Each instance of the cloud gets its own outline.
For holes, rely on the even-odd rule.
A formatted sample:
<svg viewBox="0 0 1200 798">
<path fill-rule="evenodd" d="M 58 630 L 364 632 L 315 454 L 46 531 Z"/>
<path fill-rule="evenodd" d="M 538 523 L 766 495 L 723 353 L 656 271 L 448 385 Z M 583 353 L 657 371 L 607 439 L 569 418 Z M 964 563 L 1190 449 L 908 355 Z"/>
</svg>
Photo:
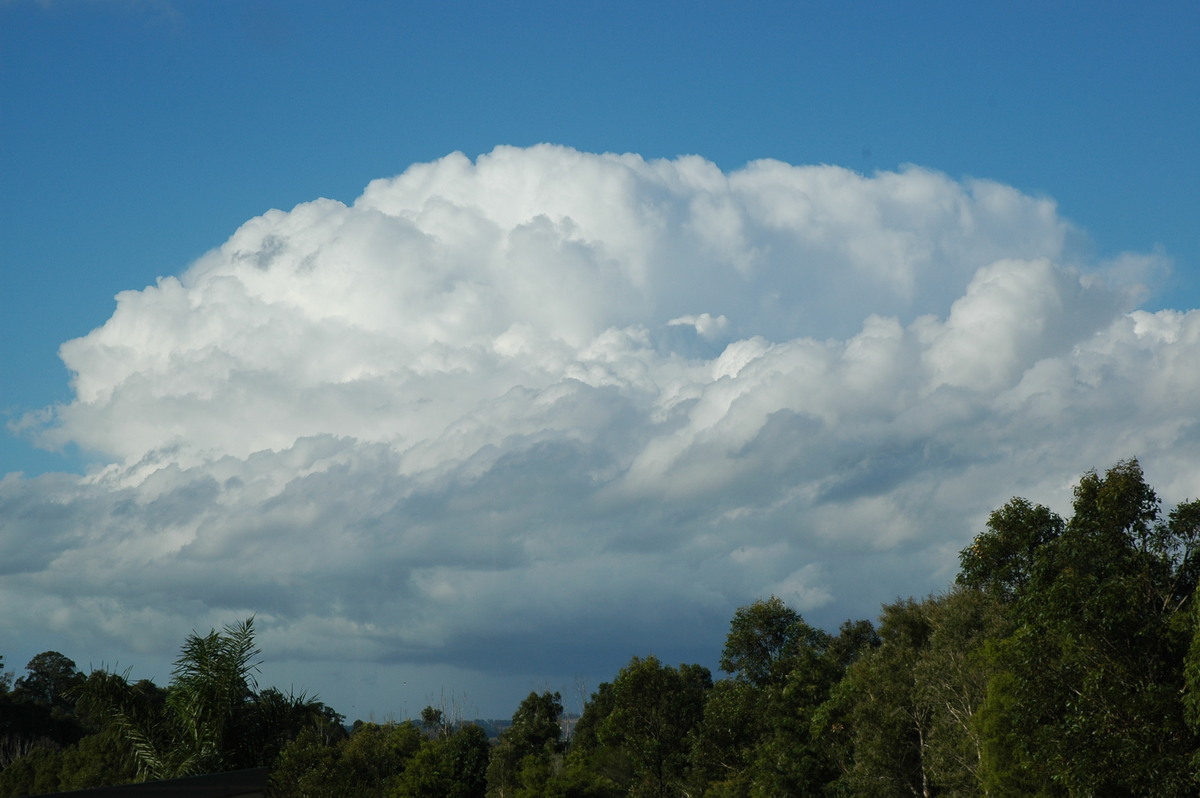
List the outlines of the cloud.
<svg viewBox="0 0 1200 798">
<path fill-rule="evenodd" d="M 1137 455 L 1170 500 L 1197 494 L 1199 438 L 1191 397 L 1197 396 L 1200 312 L 1136 310 L 1142 278 L 1168 272 L 1161 252 L 1089 264 L 1053 203 L 989 181 L 955 179 L 918 167 L 874 175 L 761 160 L 729 174 L 697 156 L 662 161 L 544 146 L 498 149 L 473 161 L 458 153 L 370 184 L 351 206 L 325 199 L 255 217 L 179 276 L 121 295 L 107 324 L 62 346 L 75 398 L 23 422 L 47 446 L 74 444 L 97 455 L 89 474 L 0 481 L 0 535 L 8 632 L 36 629 L 167 658 L 185 630 L 219 625 L 254 611 L 281 661 L 475 674 L 496 684 L 585 673 L 603 679 L 633 653 L 714 661 L 733 608 L 774 591 L 820 624 L 874 615 L 880 601 L 941 588 L 953 577 L 957 554 L 992 509 L 1016 493 L 1062 507 L 1081 471 Z M 340 694 L 315 684 L 334 705 Z"/>
</svg>

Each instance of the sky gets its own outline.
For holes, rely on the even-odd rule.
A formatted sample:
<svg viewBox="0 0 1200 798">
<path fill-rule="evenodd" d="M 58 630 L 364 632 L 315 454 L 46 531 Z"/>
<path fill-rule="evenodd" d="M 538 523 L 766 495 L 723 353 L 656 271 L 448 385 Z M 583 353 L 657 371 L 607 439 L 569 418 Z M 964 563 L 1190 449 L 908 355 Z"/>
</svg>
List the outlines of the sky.
<svg viewBox="0 0 1200 798">
<path fill-rule="evenodd" d="M 529 690 L 560 690 L 569 709 L 635 655 L 714 666 L 735 608 L 777 594 L 818 626 L 877 615 L 881 602 L 943 590 L 988 513 L 1016 494 L 1066 513 L 1079 475 L 1136 456 L 1167 506 L 1200 495 L 1200 244 L 1196 213 L 1200 14 L 1193 3 L 717 2 L 342 3 L 199 0 L 0 0 L 0 603 L 0 652 L 13 670 L 44 649 L 165 683 L 182 638 L 254 615 L 264 658 L 262 682 L 315 693 L 349 718 L 404 718 L 440 702 L 469 717 L 507 717 Z"/>
</svg>

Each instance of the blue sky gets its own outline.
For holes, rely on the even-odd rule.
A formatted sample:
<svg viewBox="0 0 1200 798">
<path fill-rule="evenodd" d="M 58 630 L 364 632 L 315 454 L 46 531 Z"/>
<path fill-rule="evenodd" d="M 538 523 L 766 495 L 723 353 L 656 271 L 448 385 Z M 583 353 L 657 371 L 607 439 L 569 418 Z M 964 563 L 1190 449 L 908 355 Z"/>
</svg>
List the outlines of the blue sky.
<svg viewBox="0 0 1200 798">
<path fill-rule="evenodd" d="M 98 409 L 73 392 L 57 349 L 66 341 L 86 336 L 114 316 L 118 291 L 140 292 L 161 277 L 182 276 L 197 259 L 230 239 L 240 226 L 273 208 L 285 211 L 323 197 L 353 204 L 372 180 L 400 175 L 412 164 L 439 162 L 437 197 L 472 196 L 477 207 L 488 204 L 487 186 L 503 185 L 512 175 L 571 168 L 580 194 L 612 164 L 577 159 L 571 153 L 634 153 L 648 163 L 693 154 L 730 176 L 760 158 L 798 166 L 829 164 L 866 179 L 844 190 L 875 198 L 875 173 L 907 175 L 891 197 L 902 204 L 921 191 L 970 209 L 976 218 L 994 219 L 995 235 L 974 226 L 954 232 L 970 256 L 956 262 L 951 254 L 928 275 L 917 269 L 907 293 L 856 300 L 837 275 L 801 284 L 764 278 L 747 282 L 745 301 L 729 299 L 728 328 L 696 323 L 693 337 L 713 359 L 725 346 L 762 338 L 780 346 L 808 339 L 851 341 L 871 316 L 895 319 L 901 333 L 921 346 L 928 340 L 917 321 L 925 313 L 950 326 L 955 299 L 984 296 L 969 288 L 1000 251 L 1010 258 L 1048 258 L 1061 273 L 1101 275 L 1122 298 L 1111 301 L 1121 311 L 1191 310 L 1200 300 L 1200 242 L 1197 234 L 1195 193 L 1200 177 L 1194 145 L 1200 124 L 1200 59 L 1194 49 L 1200 37 L 1200 13 L 1193 3 L 901 3 L 763 2 L 736 7 L 730 3 L 430 3 L 202 2 L 135 0 L 5 0 L 0 3 L 0 224 L 0 260 L 5 308 L 0 317 L 0 405 L 11 430 L 0 438 L 0 473 L 25 472 L 9 482 L 8 511 L 40 519 L 40 511 L 81 493 L 46 473 L 109 466 L 115 492 L 88 495 L 85 512 L 106 512 L 117 505 L 119 492 L 143 490 L 153 466 L 135 467 L 152 451 L 209 435 L 225 441 L 194 405 L 159 407 L 132 401 L 125 410 Z M 1031 498 L 1049 502 L 1084 468 L 1110 465 L 1062 454 L 1077 442 L 1069 437 L 1058 441 L 1052 462 L 1024 485 L 994 484 L 997 474 L 979 480 L 985 489 L 938 504 L 929 485 L 906 492 L 897 470 L 910 465 L 913 452 L 931 450 L 919 436 L 872 448 L 818 442 L 792 431 L 831 458 L 826 468 L 846 474 L 839 486 L 802 480 L 756 497 L 736 477 L 723 483 L 731 499 L 694 522 L 719 528 L 718 520 L 749 507 L 777 506 L 807 489 L 821 496 L 866 490 L 875 501 L 883 496 L 907 507 L 917 507 L 919 494 L 934 506 L 963 512 L 956 529 L 927 539 L 899 528 L 864 547 L 903 560 L 935 559 L 941 565 L 918 572 L 908 589 L 899 578 L 887 585 L 905 593 L 933 589 L 945 582 L 945 566 L 972 522 L 997 501 L 1020 491 L 1040 492 Z M 153 308 L 168 306 L 166 294 L 130 296 L 128 316 L 142 323 L 118 326 L 78 347 L 75 363 L 95 386 L 126 386 L 104 353 L 126 351 L 122 374 L 142 374 L 162 394 L 168 379 L 203 379 L 194 367 L 164 376 L 132 334 L 180 342 L 170 362 L 183 363 L 200 326 L 170 326 L 208 301 L 196 294 L 165 316 Z M 719 645 L 720 631 L 710 621 L 769 587 L 790 586 L 833 622 L 863 608 L 840 598 L 851 590 L 838 576 L 853 570 L 848 559 L 810 552 L 797 553 L 792 572 L 713 591 L 695 624 Z M 604 289 L 619 294 L 622 288 L 592 285 L 563 307 L 582 318 L 595 311 L 597 341 L 612 343 L 601 331 L 645 328 L 660 351 L 680 344 L 680 338 L 654 338 L 657 330 L 678 331 L 678 320 L 717 312 L 722 297 L 709 297 L 693 308 L 681 300 L 646 299 L 644 317 L 606 310 Z M 326 434 L 390 447 L 387 457 L 413 458 L 420 447 L 389 426 L 388 438 L 371 426 L 296 420 L 294 435 L 282 420 L 278 435 L 258 440 L 264 451 L 285 452 L 298 440 Z M 1049 366 L 1037 366 L 1090 339 L 1077 330 L 1114 329 L 1081 321 L 1053 345 L 1003 338 L 1022 366 L 1002 365 L 976 376 L 984 382 L 1008 368 L 1017 369 L 1006 385 L 1027 384 Z M 432 674 L 439 668 L 473 668 L 469 649 L 450 638 L 421 655 L 352 636 L 363 648 L 364 662 L 419 663 Z M 267 625 L 278 640 L 298 640 L 320 628 L 365 628 L 376 621 L 348 610 L 305 624 L 320 613 L 274 606 Z M 1161 455 L 1150 463 L 1181 492 L 1196 491 L 1178 469 L 1181 463 L 1194 468 L 1189 449 L 1149 442 L 1136 452 L 1130 432 L 1112 456 Z M 592 241 L 607 241 L 608 252 L 638 253 L 636 246 L 608 229 L 600 210 L 578 207 L 572 217 L 555 193 L 528 200 L 538 215 L 596 221 Z M 589 449 L 588 462 L 630 475 L 660 455 L 667 444 L 647 432 L 654 445 Z M 528 442 L 483 468 L 492 480 L 542 496 L 540 478 L 522 470 L 535 443 Z M 744 186 L 734 192 L 749 231 L 729 245 L 751 260 L 779 243 L 773 231 L 754 229 L 757 189 Z M 639 188 L 611 196 L 606 207 L 636 209 L 678 189 L 638 166 L 615 180 L 633 180 Z M 754 316 L 757 297 L 786 293 L 795 284 L 815 298 L 809 306 L 797 299 L 793 311 L 811 313 L 812 325 L 790 326 L 779 309 Z M 40 646 L 87 648 L 72 623 L 61 621 L 61 638 L 17 626 L 4 629 L 31 656 Z M 474 189 L 460 185 L 456 166 L 438 160 L 457 150 L 473 160 L 503 145 L 521 148 L 520 153 L 491 159 L 488 173 L 479 169 Z M 451 496 L 425 490 L 423 504 L 401 508 L 407 524 L 424 512 L 450 528 L 463 520 Z M 229 443 L 172 462 L 175 469 L 210 469 L 225 455 L 250 470 L 254 454 Z M 580 404 L 568 420 L 546 426 L 536 445 L 549 445 L 550 432 L 577 425 L 575 440 L 587 429 L 630 429 L 630 424 L 600 421 Z M 224 602 L 197 593 L 194 624 L 224 623 L 228 612 L 255 609 L 255 601 Z M 1005 446 L 1021 437 L 1010 429 L 982 439 L 976 453 L 947 455 L 939 468 L 959 457 L 979 463 L 1005 459 Z M 178 439 L 145 435 L 147 443 L 122 445 L 119 436 L 142 441 L 130 418 L 167 418 L 180 413 Z M 1007 211 L 997 211 L 973 185 L 974 178 L 1011 188 L 1021 199 Z M 265 381 L 239 387 L 238 403 L 211 407 L 215 416 L 228 415 L 270 393 Z M 63 528 L 52 535 L 15 522 L 0 530 L 0 540 L 40 534 L 76 541 L 81 533 L 60 517 Z M 1145 425 L 1184 430 L 1186 407 L 1178 418 L 1157 405 L 1134 417 Z M 658 241 L 654 249 L 616 260 L 627 264 L 657 252 L 681 252 L 693 245 L 685 238 L 654 239 L 652 231 L 638 241 Z M 152 592 L 119 598 L 91 595 L 86 601 L 108 601 L 132 618 L 151 603 Z M 399 207 L 421 192 L 405 183 L 377 193 L 379 207 Z M 448 386 L 425 387 L 429 395 L 410 396 L 394 385 L 370 396 L 397 403 L 440 395 Z M 217 303 L 205 328 L 236 329 L 241 317 Z M 55 559 L 47 554 L 21 573 L 50 595 L 53 579 L 68 578 L 69 570 L 37 583 L 38 568 Z M 486 503 L 485 481 L 440 475 Z M 356 521 L 363 529 L 374 528 L 399 509 L 381 506 Z M 894 424 L 913 426 L 912 414 L 935 412 L 919 402 L 890 416 Z M 875 233 L 854 228 L 851 220 L 828 234 L 862 236 L 846 242 L 849 250 Z M 649 424 L 635 400 L 640 392 L 608 387 L 630 404 L 624 411 Z M 143 518 L 146 540 L 162 540 L 168 521 Z M 30 618 L 71 616 L 70 607 L 31 606 Z M 114 628 L 111 638 L 95 639 L 96 653 L 78 651 L 79 658 L 108 656 L 102 646 L 126 639 Z M 941 371 L 953 359 L 944 353 L 932 358 L 939 385 L 958 385 Z M 1060 277 L 1032 268 L 1023 279 L 1061 288 Z M 486 394 L 496 372 L 483 369 L 468 389 Z M 509 321 L 538 315 L 513 295 Z M 527 373 L 495 396 L 517 387 L 549 391 L 552 383 L 534 385 Z M 909 244 L 931 235 L 929 223 L 894 239 Z M 297 406 L 314 407 L 329 399 L 325 393 L 308 396 L 298 389 Z M 1077 318 L 1090 319 L 1105 302 L 1084 298 Z M 396 311 L 417 315 L 431 311 L 403 296 Z M 590 521 L 576 518 L 555 535 L 581 534 Z M 263 253 L 289 237 L 285 228 L 259 244 Z M 683 296 L 688 288 L 663 271 L 661 283 Z M 1124 293 L 1130 281 L 1143 283 L 1145 291 L 1137 301 Z M 502 228 L 507 222 L 502 206 L 483 215 Z M 170 654 L 147 644 L 141 656 L 163 660 Z M 349 293 L 344 315 L 366 312 Z M 216 382 L 187 396 L 217 396 L 219 377 Z M 467 408 L 455 426 L 481 417 L 482 410 Z M 437 262 L 473 257 L 452 247 Z M 561 613 L 546 622 L 570 627 L 576 617 Z M 200 268 L 194 275 L 224 274 L 229 265 Z M 779 412 L 800 413 L 799 407 L 777 406 L 771 424 L 781 424 Z M 6 643 L 5 653 L 12 664 L 27 657 Z M 680 583 L 692 584 L 704 568 L 678 575 Z M 500 326 L 490 340 L 516 346 Z M 74 407 L 32 420 L 39 410 L 56 406 Z M 544 142 L 570 149 L 546 151 L 524 149 Z M 558 510 L 547 499 L 540 518 L 556 518 Z M 589 663 L 592 649 L 580 642 L 578 661 Z M 871 270 L 853 257 L 839 268 Z M 643 640 L 632 633 L 614 638 L 632 646 Z M 183 288 L 197 292 L 204 279 L 195 275 Z M 930 248 L 949 253 L 953 248 L 940 237 Z M 875 518 L 870 504 L 847 511 Z M 1021 239 L 1027 223 L 1030 240 L 1044 236 L 1046 246 Z M 826 201 L 833 207 L 843 195 L 831 188 Z M 644 633 L 652 639 L 663 630 L 648 622 Z M 332 219 L 336 212 L 312 210 L 315 219 Z M 977 412 L 994 419 L 1002 411 L 990 406 Z M 373 263 L 363 249 L 344 255 Z M 341 295 L 322 283 L 333 307 Z M 92 543 L 110 551 L 119 537 Z M 1112 406 L 1107 413 L 1129 416 L 1129 407 Z M 362 469 L 363 450 L 346 455 Z M 63 446 L 66 456 L 43 451 L 47 445 Z M 288 580 L 283 574 L 273 584 L 282 595 Z M 1057 295 L 1047 306 L 1074 307 Z M 545 319 L 545 329 L 557 329 L 562 319 Z M 234 429 L 227 440 L 255 437 Z M 697 206 L 676 192 L 680 208 Z M 296 642 L 293 653 L 300 662 L 305 644 Z M 528 351 L 538 348 L 531 338 L 518 343 Z M 764 552 L 781 543 L 773 538 L 759 547 Z M 1172 362 L 1187 364 L 1187 355 L 1174 352 Z M 187 620 L 187 612 L 179 609 L 169 620 Z M 162 619 L 163 639 L 170 639 L 168 619 Z M 286 416 L 277 406 L 262 418 Z M 454 463 L 476 462 L 460 451 Z M 544 567 L 570 558 L 536 560 Z M 1016 466 L 996 474 L 1030 473 Z M 190 561 L 177 563 L 184 572 L 198 566 Z M 223 351 L 224 344 L 215 337 L 208 346 Z M 779 524 L 768 518 L 758 534 Z M 911 524 L 919 524 L 923 516 L 914 509 Z M 1097 424 L 1110 417 L 1094 409 Z M 884 211 L 882 226 L 895 233 Z M 596 342 L 578 350 L 594 354 Z M 1163 332 L 1164 342 L 1183 335 Z M 769 422 L 753 428 L 761 436 Z M 434 564 L 450 562 L 428 554 Z M 272 370 L 256 361 L 263 375 Z M 608 196 L 597 183 L 596 196 Z M 1139 331 L 1154 326 L 1144 319 Z"/>
</svg>

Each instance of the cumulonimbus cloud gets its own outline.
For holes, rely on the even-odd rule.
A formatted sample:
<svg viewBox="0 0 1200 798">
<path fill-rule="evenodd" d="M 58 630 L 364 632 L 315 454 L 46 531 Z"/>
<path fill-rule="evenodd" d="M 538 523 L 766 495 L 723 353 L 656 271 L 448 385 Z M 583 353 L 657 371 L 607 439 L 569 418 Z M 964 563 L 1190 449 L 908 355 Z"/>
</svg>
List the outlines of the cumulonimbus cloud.
<svg viewBox="0 0 1200 798">
<path fill-rule="evenodd" d="M 1140 455 L 1152 478 L 1178 499 L 1197 492 L 1197 438 L 1192 400 L 1200 384 L 1200 313 L 1138 311 L 1135 272 L 1162 269 L 1162 255 L 1130 256 L 1110 266 L 1087 262 L 1054 203 L 990 181 L 958 180 L 919 167 L 864 176 L 841 168 L 760 161 L 728 174 L 698 156 L 656 161 L 544 146 L 498 149 L 473 161 L 458 153 L 370 184 L 352 206 L 325 199 L 256 217 L 180 275 L 119 296 L 111 319 L 60 352 L 73 375 L 74 400 L 28 422 L 45 445 L 76 444 L 98 457 L 90 474 L 0 481 L 0 559 L 9 575 L 0 591 L 26 624 L 147 643 L 148 633 L 253 610 L 295 657 L 311 656 L 328 639 L 364 659 L 564 674 L 603 652 L 712 647 L 733 607 L 772 591 L 827 621 L 872 614 L 879 601 L 941 587 L 988 510 L 1017 493 L 1060 503 L 1080 471 Z"/>
</svg>

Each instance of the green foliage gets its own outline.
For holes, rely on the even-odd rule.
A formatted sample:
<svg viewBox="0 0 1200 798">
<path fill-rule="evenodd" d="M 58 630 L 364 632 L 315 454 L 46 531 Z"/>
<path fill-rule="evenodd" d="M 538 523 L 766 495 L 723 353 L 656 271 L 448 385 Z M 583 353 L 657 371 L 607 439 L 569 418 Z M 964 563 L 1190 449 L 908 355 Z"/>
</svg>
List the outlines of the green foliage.
<svg viewBox="0 0 1200 798">
<path fill-rule="evenodd" d="M 589 765 L 588 758 L 573 751 L 557 761 L 561 764 L 549 775 L 540 791 L 529 792 L 527 786 L 525 794 L 532 798 L 618 798 L 629 793 L 619 788 L 614 781 L 602 775 Z"/>
<path fill-rule="evenodd" d="M 1053 789 L 1053 781 L 1034 758 L 1033 749 L 1018 720 L 1021 710 L 1017 677 L 1011 672 L 1005 671 L 996 674 L 989 682 L 985 700 L 978 710 L 976 727 L 980 738 L 980 754 L 979 785 L 984 794 L 998 798 L 1021 798 L 1025 796 L 1061 794 Z"/>
<path fill-rule="evenodd" d="M 502 735 L 501 740 L 512 745 L 516 750 L 524 754 L 535 753 L 547 750 L 554 752 L 561 750 L 560 746 L 562 731 L 560 723 L 563 713 L 563 708 L 560 694 L 546 692 L 539 694 L 531 692 L 520 704 L 513 716 L 511 725 Z"/>
<path fill-rule="evenodd" d="M 931 725 L 931 712 L 927 704 L 919 700 L 915 666 L 933 631 L 925 606 L 909 599 L 884 606 L 879 631 L 881 645 L 849 668 L 837 699 L 843 703 L 842 713 L 850 725 L 853 742 L 853 763 L 842 779 L 851 794 L 864 796 L 929 795 L 929 773 L 924 760 L 925 744 Z"/>
<path fill-rule="evenodd" d="M 47 651 L 35 656 L 26 666 L 27 675 L 16 680 L 13 691 L 14 698 L 19 701 L 23 701 L 42 706 L 59 713 L 69 712 L 71 708 L 70 692 L 83 681 L 83 675 L 73 661 L 57 651 Z"/>
<path fill-rule="evenodd" d="M 166 699 L 166 691 L 148 680 L 142 680 L 131 685 L 128 680 L 128 673 L 123 674 L 97 669 L 88 675 L 72 692 L 75 703 L 74 709 L 76 718 L 86 731 L 94 734 L 113 727 L 114 713 L 119 713 L 146 724 L 162 713 Z"/>
<path fill-rule="evenodd" d="M 342 766 L 345 745 L 332 744 L 323 738 L 313 729 L 306 729 L 280 751 L 270 779 L 270 794 L 276 798 L 337 798 L 344 795 L 359 795 L 369 798 L 383 795 L 383 778 L 376 778 L 360 781 L 351 778 L 348 767 Z"/>
<path fill-rule="evenodd" d="M 175 664 L 162 715 L 147 725 L 140 724 L 126 714 L 119 714 L 118 719 L 136 762 L 140 779 L 163 779 L 217 772 L 241 766 L 245 760 L 248 716 L 256 685 L 254 674 L 258 667 L 257 656 L 261 653 L 254 643 L 253 618 L 237 624 L 227 625 L 221 634 L 214 630 L 203 636 L 193 633 L 187 637 Z"/>
<path fill-rule="evenodd" d="M 722 658 L 722 668 L 734 674 L 734 678 L 715 685 L 706 702 L 703 722 L 694 734 L 691 753 L 693 790 L 714 796 L 805 796 L 819 793 L 837 773 L 837 762 L 824 731 L 829 720 L 820 714 L 847 666 L 878 641 L 872 625 L 866 621 L 843 624 L 836 637 L 813 627 L 777 597 L 740 608 L 734 615 Z"/>
<path fill-rule="evenodd" d="M 133 782 L 136 778 L 136 771 L 126 755 L 124 741 L 113 727 L 85 737 L 79 743 L 61 751 L 60 790 L 80 790 Z"/>
<path fill-rule="evenodd" d="M 988 531 L 978 536 L 960 555 L 961 568 L 957 578 L 959 584 L 988 593 L 1004 601 L 1010 601 L 1021 595 L 1032 579 L 1043 547 L 1059 538 L 1063 534 L 1064 524 L 1061 518 L 1042 505 L 1034 505 L 1024 498 L 1015 498 L 1003 507 L 990 514 L 987 524 Z"/>
<path fill-rule="evenodd" d="M 0 764 L 0 796 L 21 795 L 46 788 L 50 791 L 83 789 L 130 782 L 136 779 L 136 769 L 128 755 L 125 741 L 113 719 L 112 707 L 121 705 L 131 713 L 147 714 L 157 697 L 161 705 L 161 692 L 147 681 L 131 686 L 122 676 L 98 670 L 86 677 L 70 678 L 70 686 L 61 692 L 54 715 L 59 726 L 74 730 L 69 740 L 29 736 L 51 712 L 44 704 L 24 702 L 0 712 L 0 719 L 12 725 L 1 739 L 7 748 Z M 43 716 L 31 717 L 30 713 L 48 713 Z"/>
<path fill-rule="evenodd" d="M 633 780 L 633 767 L 628 756 L 621 748 L 605 744 L 600 733 L 616 708 L 616 692 L 612 683 L 603 682 L 591 696 L 574 730 L 569 763 L 594 773 L 604 782 L 615 785 L 627 785 Z"/>
<path fill-rule="evenodd" d="M 763 696 L 763 733 L 757 746 L 751 772 L 752 776 L 751 797 L 768 798 L 772 796 L 807 796 L 819 791 L 833 776 L 832 764 L 814 736 L 814 719 L 819 708 L 828 698 L 832 688 L 842 676 L 842 670 L 830 652 L 832 639 L 827 633 L 807 636 L 806 643 L 793 653 L 784 684 L 765 688 Z"/>
<path fill-rule="evenodd" d="M 530 693 L 520 704 L 513 716 L 511 726 L 503 732 L 492 750 L 487 771 L 488 795 L 497 798 L 511 798 L 515 796 L 539 796 L 544 794 L 548 781 L 561 769 L 562 733 L 560 722 L 563 712 L 560 693 Z"/>
<path fill-rule="evenodd" d="M 80 789 L 270 764 L 282 746 L 307 727 L 328 741 L 345 735 L 340 716 L 316 700 L 270 689 L 259 692 L 252 676 L 257 666 L 252 621 L 226 627 L 224 632 L 189 636 L 177 661 L 172 683 L 166 691 L 145 680 L 131 684 L 126 676 L 98 669 L 85 677 L 68 658 L 55 651 L 36 656 L 13 690 L 0 695 L 0 796 Z"/>
<path fill-rule="evenodd" d="M 786 677 L 791 658 L 801 646 L 825 642 L 812 639 L 825 634 L 807 625 L 799 614 L 777 597 L 772 596 L 738 609 L 733 617 L 720 662 L 720 669 L 757 687 L 781 683 Z"/>
<path fill-rule="evenodd" d="M 272 774 L 271 793 L 276 798 L 338 798 L 351 795 L 363 798 L 385 798 L 398 788 L 400 778 L 408 764 L 427 741 L 421 729 L 411 722 L 398 724 L 359 724 L 349 737 L 331 738 L 315 725 L 306 729 L 282 750 Z"/>
<path fill-rule="evenodd" d="M 339 795 L 363 798 L 484 798 L 489 746 L 485 733 L 475 724 L 464 725 L 445 734 L 429 737 L 412 721 L 397 724 L 359 724 L 348 738 L 331 740 L 314 727 L 308 728 L 284 748 L 272 773 L 271 794 L 275 798 L 334 798 Z"/>
<path fill-rule="evenodd" d="M 73 661 L 56 651 L 46 651 L 32 658 L 26 666 L 26 675 L 16 680 L 12 690 L 0 693 L 0 741 L 5 741 L 8 745 L 0 745 L 0 768 L 18 752 L 23 752 L 32 746 L 62 747 L 75 743 L 83 736 L 84 732 L 74 714 L 72 694 L 84 678 Z"/>
<path fill-rule="evenodd" d="M 81 720 L 100 733 L 120 742 L 139 780 L 174 778 L 271 764 L 282 745 L 308 726 L 340 726 L 340 717 L 314 699 L 286 694 L 272 688 L 259 693 L 255 679 L 260 651 L 255 645 L 253 618 L 201 636 L 193 632 L 187 637 L 176 662 L 171 683 L 164 692 L 146 681 L 130 686 L 123 676 L 97 671 L 76 687 L 76 710 Z"/>
<path fill-rule="evenodd" d="M 1196 509 L 1185 504 L 1163 519 L 1155 492 L 1147 485 L 1137 461 L 1125 461 L 1101 475 L 1087 472 L 1076 488 L 1072 514 L 1059 535 L 1033 549 L 1028 578 L 1011 593 L 1012 630 L 992 647 L 996 669 L 981 716 L 983 765 L 980 781 L 995 791 L 1112 795 L 1194 795 L 1195 789 L 1189 763 L 1197 738 L 1184 719 L 1185 665 L 1189 642 L 1181 613 L 1195 590 Z"/>
<path fill-rule="evenodd" d="M 275 688 L 268 688 L 253 695 L 244 706 L 243 715 L 238 722 L 241 749 L 237 756 L 246 767 L 258 764 L 272 764 L 283 747 L 302 732 L 309 729 L 325 740 L 337 740 L 345 737 L 344 718 L 315 698 L 300 694 L 285 693 Z"/>
<path fill-rule="evenodd" d="M 420 715 L 422 728 L 428 733 L 432 734 L 445 735 L 450 733 L 451 727 L 443 710 L 430 705 L 423 708 Z"/>
<path fill-rule="evenodd" d="M 397 798 L 484 798 L 486 791 L 486 775 L 489 751 L 489 745 L 486 735 L 477 725 L 467 724 L 449 734 L 426 742 L 407 765 L 397 782 L 396 788 L 389 794 Z"/>
<path fill-rule="evenodd" d="M 987 649 L 989 643 L 1004 633 L 1008 626 L 1002 607 L 993 597 L 976 590 L 958 589 L 924 602 L 923 608 L 931 630 L 914 666 L 915 700 L 929 708 L 928 734 L 924 742 L 923 758 L 932 782 L 941 796 L 969 796 L 977 794 L 981 767 L 982 743 L 977 727 L 979 711 L 987 695 L 989 683 L 996 671 Z"/>
<path fill-rule="evenodd" d="M 572 742 L 573 750 L 591 753 L 600 748 L 599 731 L 601 725 L 613 711 L 616 699 L 613 684 L 604 681 L 591 696 L 574 728 Z"/>
<path fill-rule="evenodd" d="M 47 794 L 61 791 L 62 757 L 62 750 L 53 744 L 36 747 L 16 759 L 0 773 L 0 796 L 22 796 Z"/>
<path fill-rule="evenodd" d="M 663 665 L 655 656 L 644 658 L 635 657 L 618 674 L 611 687 L 611 708 L 595 730 L 598 741 L 609 753 L 608 774 L 631 794 L 662 797 L 675 794 L 685 780 L 691 733 L 701 722 L 706 695 L 712 684 L 710 671 L 702 666 L 682 664 L 677 668 Z M 616 763 L 626 764 L 625 773 L 612 765 Z"/>
<path fill-rule="evenodd" d="M 726 679 L 715 683 L 705 702 L 702 720 L 695 732 L 689 755 L 694 781 L 708 785 L 707 791 L 715 795 L 748 795 L 752 778 L 750 771 L 761 739 L 767 732 L 766 702 L 762 690 L 740 679 Z"/>
</svg>

